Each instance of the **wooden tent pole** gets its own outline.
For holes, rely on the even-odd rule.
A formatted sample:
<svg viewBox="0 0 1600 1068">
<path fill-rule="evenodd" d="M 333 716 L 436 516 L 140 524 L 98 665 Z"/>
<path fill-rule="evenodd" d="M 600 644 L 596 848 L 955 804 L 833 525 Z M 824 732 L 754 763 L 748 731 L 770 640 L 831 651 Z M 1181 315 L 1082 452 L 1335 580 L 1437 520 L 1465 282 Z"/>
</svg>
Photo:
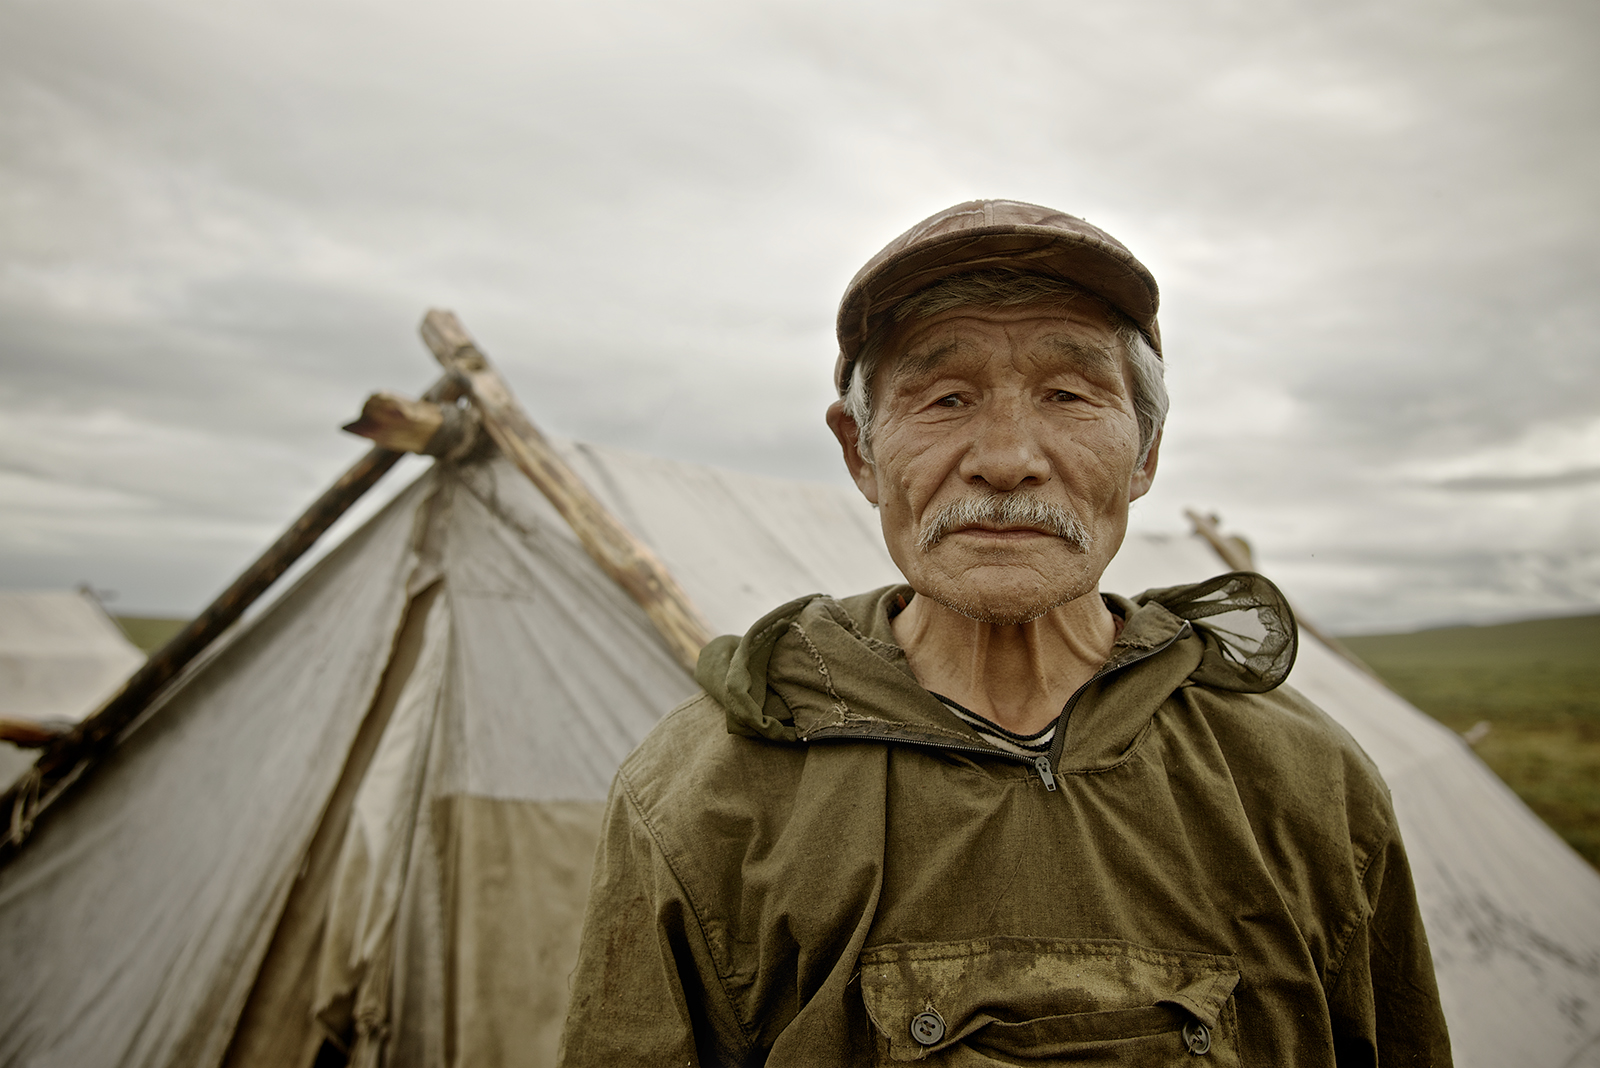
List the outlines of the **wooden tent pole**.
<svg viewBox="0 0 1600 1068">
<path fill-rule="evenodd" d="M 451 311 L 429 310 L 421 325 L 421 336 L 442 365 L 459 378 L 478 409 L 483 425 L 499 448 L 533 482 L 571 526 L 591 558 L 643 608 L 677 661 L 692 674 L 701 649 L 711 637 L 711 629 L 660 559 L 613 516 L 554 450 L 520 407 L 508 386 Z"/>
<path fill-rule="evenodd" d="M 1217 516 L 1202 514 L 1193 509 L 1185 509 L 1185 515 L 1193 524 L 1196 532 L 1204 538 L 1227 566 L 1238 571 L 1254 571 L 1253 554 L 1247 542 L 1238 537 L 1230 537 L 1222 534 Z"/>
<path fill-rule="evenodd" d="M 31 831 L 37 817 L 114 748 L 118 735 L 141 715 L 161 690 L 253 604 L 334 522 L 396 463 L 404 453 L 376 446 L 363 456 L 308 508 L 251 566 L 180 632 L 146 661 L 98 710 L 46 745 L 33 769 L 0 796 L 0 812 L 10 815 L 0 843 L 0 865 L 6 862 Z M 454 401 L 462 392 L 456 377 L 446 374 L 426 393 L 426 399 L 436 402 Z"/>
<path fill-rule="evenodd" d="M 1255 571 L 1252 553 L 1247 542 L 1238 537 L 1229 537 L 1222 533 L 1216 516 L 1199 514 L 1195 509 L 1186 509 L 1185 514 L 1194 525 L 1195 531 L 1205 539 L 1225 564 L 1234 570 Z M 1376 672 L 1334 636 L 1324 632 L 1296 610 L 1295 619 L 1299 627 L 1316 638 L 1333 651 L 1369 675 L 1382 681 Z"/>
<path fill-rule="evenodd" d="M 21 718 L 0 718 L 0 741 L 8 742 L 22 748 L 41 748 L 66 734 L 71 729 L 67 725 Z"/>
</svg>

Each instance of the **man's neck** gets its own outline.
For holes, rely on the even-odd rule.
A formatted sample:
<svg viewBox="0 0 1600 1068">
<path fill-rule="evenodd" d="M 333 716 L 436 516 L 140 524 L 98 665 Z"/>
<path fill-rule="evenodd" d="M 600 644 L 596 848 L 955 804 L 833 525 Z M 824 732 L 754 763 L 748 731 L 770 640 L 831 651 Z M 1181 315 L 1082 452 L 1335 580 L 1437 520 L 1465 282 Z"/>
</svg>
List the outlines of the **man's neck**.
<svg viewBox="0 0 1600 1068">
<path fill-rule="evenodd" d="M 982 624 L 924 596 L 916 596 L 892 621 L 893 632 L 920 684 L 1015 733 L 1034 734 L 1056 719 L 1069 697 L 1105 663 L 1116 637 L 1116 621 L 1096 590 L 1027 623 L 1015 625 Z"/>
</svg>

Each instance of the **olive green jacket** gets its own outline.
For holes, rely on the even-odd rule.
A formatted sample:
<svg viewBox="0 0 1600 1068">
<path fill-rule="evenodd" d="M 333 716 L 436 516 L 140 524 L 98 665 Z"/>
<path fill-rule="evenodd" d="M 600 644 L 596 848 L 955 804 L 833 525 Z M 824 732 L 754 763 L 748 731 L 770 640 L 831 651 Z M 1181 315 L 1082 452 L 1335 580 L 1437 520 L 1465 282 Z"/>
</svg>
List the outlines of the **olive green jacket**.
<svg viewBox="0 0 1600 1068">
<path fill-rule="evenodd" d="M 896 587 L 840 601 L 816 595 L 783 605 L 741 639 L 719 638 L 703 652 L 697 677 L 707 691 L 669 714 L 619 770 L 608 805 L 562 1049 L 566 1065 L 783 1065 L 1079 1063 L 1113 1065 L 1449 1065 L 1450 1053 L 1425 937 L 1387 791 L 1369 760 L 1339 726 L 1281 683 L 1293 659 L 1294 624 L 1277 590 L 1261 577 L 1237 572 L 1205 584 L 1106 601 L 1126 620 L 1108 663 L 1066 706 L 1047 765 L 995 750 L 915 682 L 888 622 L 910 590 Z"/>
</svg>

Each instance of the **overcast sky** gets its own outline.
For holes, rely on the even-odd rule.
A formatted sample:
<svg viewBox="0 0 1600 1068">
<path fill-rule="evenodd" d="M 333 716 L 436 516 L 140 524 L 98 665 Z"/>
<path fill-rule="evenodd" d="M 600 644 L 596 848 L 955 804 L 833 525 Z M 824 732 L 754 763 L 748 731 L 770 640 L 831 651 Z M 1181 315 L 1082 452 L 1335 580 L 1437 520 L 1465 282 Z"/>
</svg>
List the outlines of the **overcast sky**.
<svg viewBox="0 0 1600 1068">
<path fill-rule="evenodd" d="M 1136 529 L 1183 531 L 1185 506 L 1218 512 L 1311 617 L 1346 632 L 1598 610 L 1600 579 L 1600 7 L 1578 0 L 1117 0 L 859 0 L 533 3 L 492 0 L 0 0 L 0 587 L 112 589 L 122 612 L 193 613 L 365 447 L 337 430 L 374 388 L 421 392 L 438 370 L 414 332 L 428 306 L 453 307 L 503 369 L 536 421 L 557 433 L 679 458 L 844 484 L 822 417 L 834 352 L 831 317 L 846 280 L 887 239 L 941 206 L 980 195 L 1032 200 L 1087 217 L 1127 243 L 1158 277 L 1173 407 L 1155 491 L 1135 508 Z"/>
</svg>

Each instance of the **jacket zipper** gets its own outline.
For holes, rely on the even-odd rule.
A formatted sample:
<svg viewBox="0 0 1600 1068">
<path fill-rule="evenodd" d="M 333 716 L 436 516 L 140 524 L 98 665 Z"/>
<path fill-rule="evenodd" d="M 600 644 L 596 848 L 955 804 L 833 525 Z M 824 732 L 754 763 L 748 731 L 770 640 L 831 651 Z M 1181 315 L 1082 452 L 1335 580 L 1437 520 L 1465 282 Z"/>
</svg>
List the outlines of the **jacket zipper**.
<svg viewBox="0 0 1600 1068">
<path fill-rule="evenodd" d="M 1048 755 L 1039 755 L 1033 762 L 1036 770 L 1040 776 L 1047 791 L 1053 792 L 1057 789 L 1054 775 L 1052 771 Z"/>
<path fill-rule="evenodd" d="M 999 758 L 1030 767 L 1038 774 L 1047 791 L 1056 791 L 1058 787 L 1053 767 L 1058 766 L 1064 749 L 1065 729 L 1070 714 L 1087 688 L 1100 678 L 1142 661 L 1163 651 L 1192 630 L 1187 620 L 1164 642 L 1113 668 L 1102 669 L 1082 685 L 1069 699 L 1058 720 L 1050 754 L 1030 757 L 985 745 L 974 745 L 917 739 L 894 733 L 865 731 L 842 736 L 829 736 L 807 739 L 807 744 L 854 741 L 873 741 L 947 751 L 972 753 Z"/>
<path fill-rule="evenodd" d="M 1186 619 L 1171 636 L 1159 645 L 1149 649 L 1139 656 L 1111 668 L 1103 668 L 1077 689 L 1069 699 L 1058 718 L 1049 755 L 1038 757 L 1034 764 L 1049 791 L 1055 790 L 1053 767 L 1059 766 L 1064 752 L 1067 726 L 1071 715 L 1080 699 L 1090 686 L 1105 676 L 1143 661 L 1163 651 L 1193 630 Z"/>
</svg>

